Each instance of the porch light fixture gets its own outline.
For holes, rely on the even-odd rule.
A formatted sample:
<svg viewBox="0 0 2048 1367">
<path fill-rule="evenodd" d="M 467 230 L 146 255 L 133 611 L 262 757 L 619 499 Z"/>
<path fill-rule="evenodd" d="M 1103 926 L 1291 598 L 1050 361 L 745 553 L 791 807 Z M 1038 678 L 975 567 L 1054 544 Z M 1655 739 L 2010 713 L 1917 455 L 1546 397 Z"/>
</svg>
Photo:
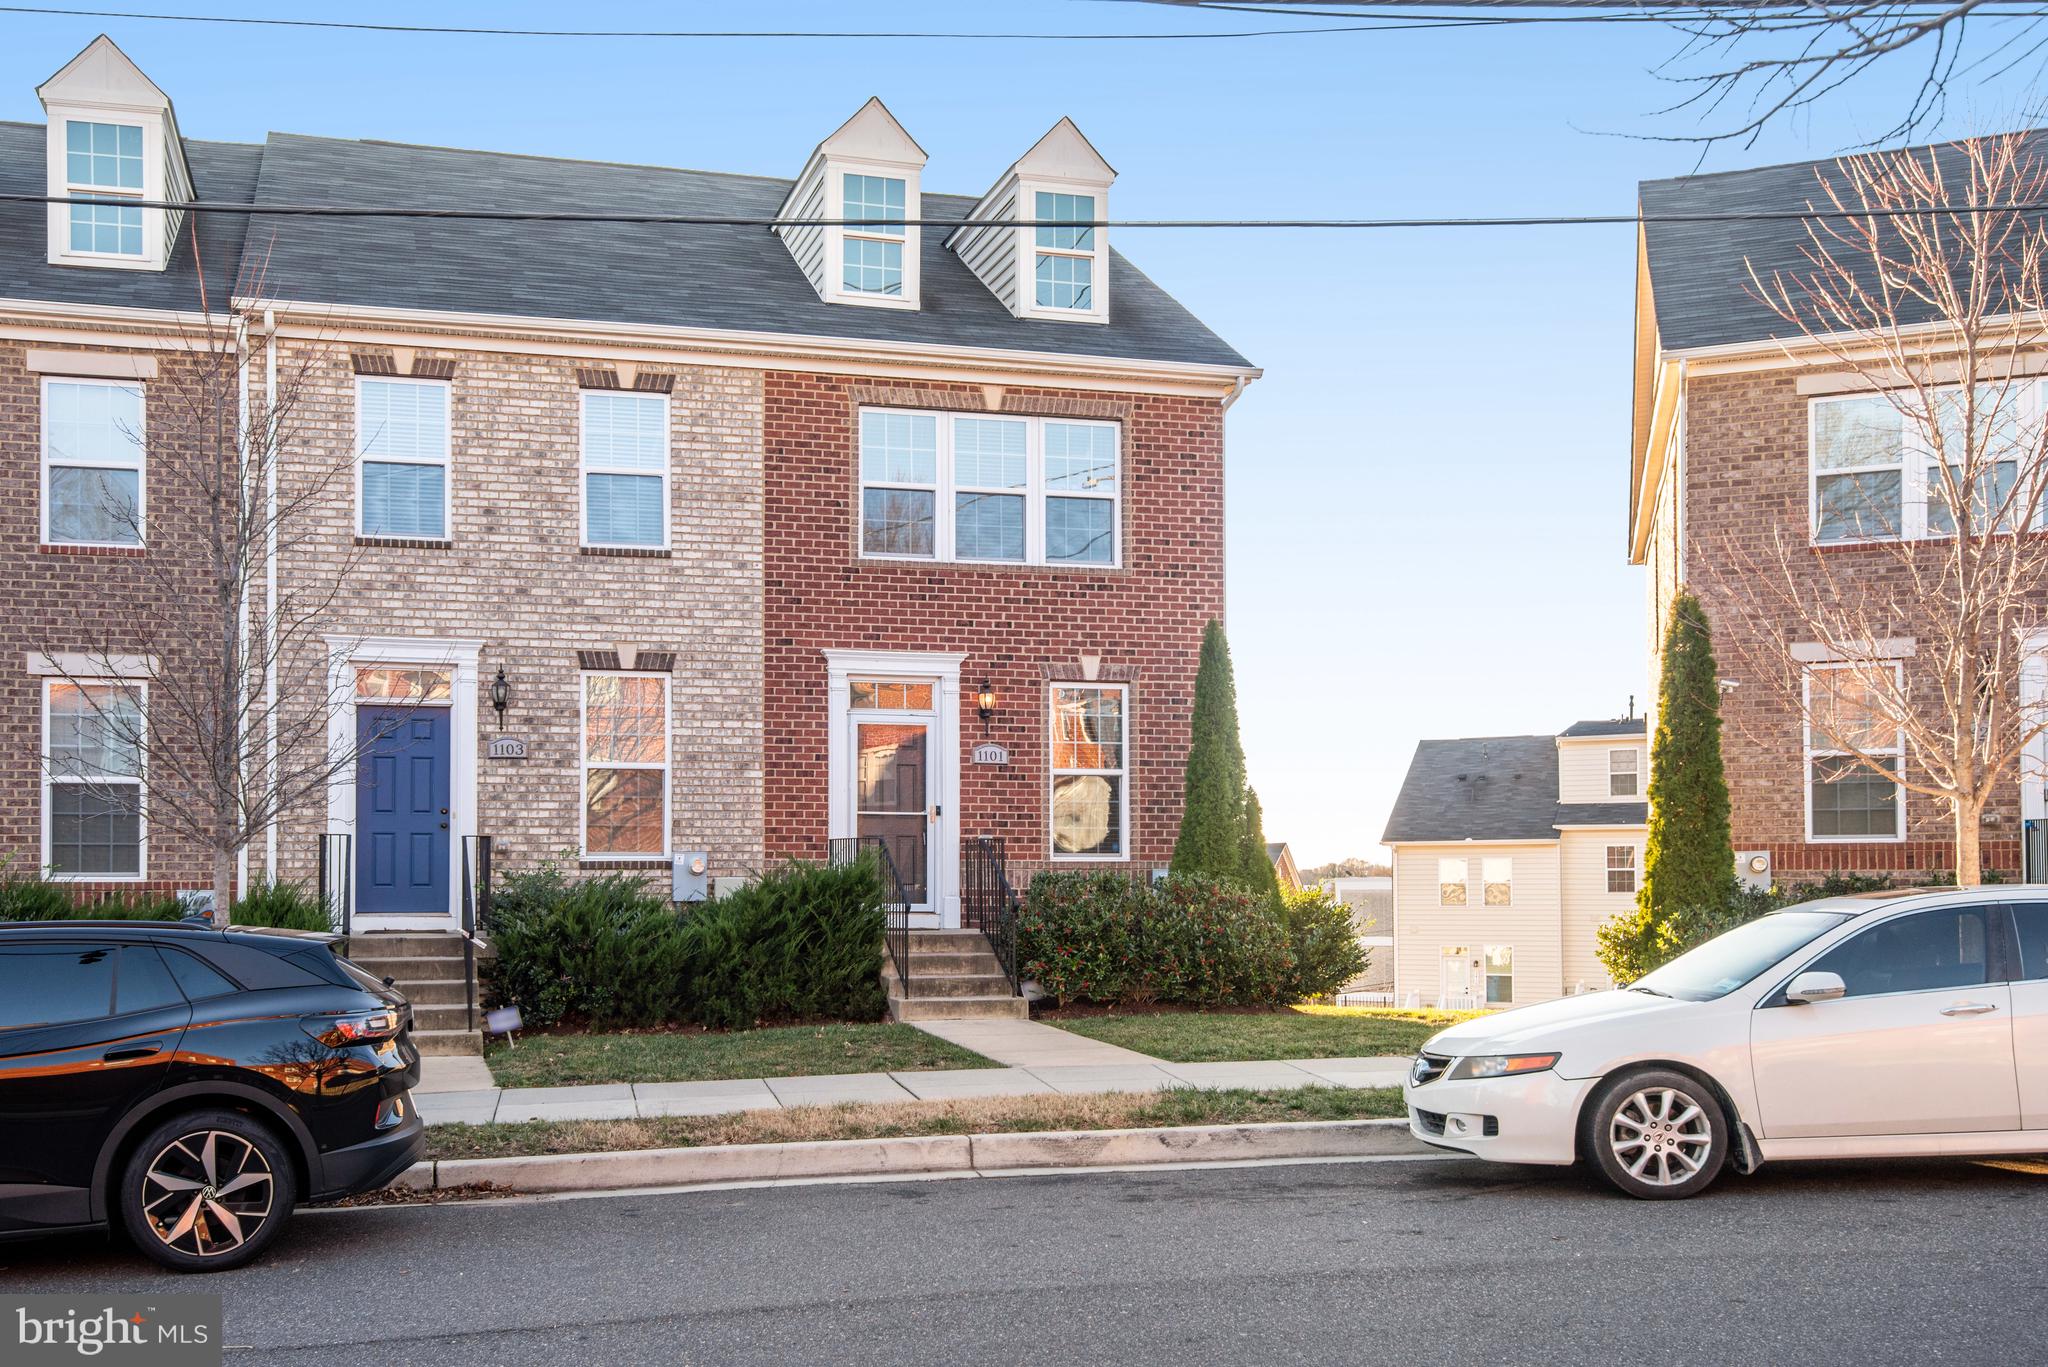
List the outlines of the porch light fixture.
<svg viewBox="0 0 2048 1367">
<path fill-rule="evenodd" d="M 985 738 L 989 733 L 991 721 L 995 712 L 996 696 L 991 682 L 985 677 L 978 686 L 977 711 L 983 725 Z"/>
<path fill-rule="evenodd" d="M 503 728 L 504 716 L 509 700 L 509 687 L 503 665 L 499 665 L 490 688 L 490 702 L 497 714 L 499 730 Z"/>
</svg>

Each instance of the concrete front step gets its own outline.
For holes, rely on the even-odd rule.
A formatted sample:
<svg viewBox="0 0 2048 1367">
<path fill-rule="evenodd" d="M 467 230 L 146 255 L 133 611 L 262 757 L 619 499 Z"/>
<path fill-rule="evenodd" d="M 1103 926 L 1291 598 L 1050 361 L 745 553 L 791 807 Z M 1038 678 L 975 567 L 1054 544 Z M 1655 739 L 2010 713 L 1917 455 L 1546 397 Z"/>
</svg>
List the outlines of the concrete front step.
<svg viewBox="0 0 2048 1367">
<path fill-rule="evenodd" d="M 360 932 L 350 937 L 348 953 L 352 959 L 367 957 L 383 958 L 459 956 L 463 941 L 459 935 L 451 932 L 428 933 Z"/>
<path fill-rule="evenodd" d="M 421 1029 L 416 1027 L 413 1032 L 413 1040 L 420 1053 L 426 1056 L 476 1056 L 482 1053 L 482 1032 L 457 1029 Z"/>
<path fill-rule="evenodd" d="M 413 1011 L 416 1032 L 424 1030 L 467 1032 L 469 1025 L 469 1012 L 466 1004 L 445 1005 L 420 1005 L 415 1001 Z"/>
<path fill-rule="evenodd" d="M 465 981 L 458 977 L 452 979 L 412 980 L 398 979 L 398 985 L 413 1006 L 466 1006 L 470 1000 Z"/>
<path fill-rule="evenodd" d="M 1013 1019 L 1025 1020 L 1029 1019 L 1029 1005 L 1023 997 L 1009 995 L 955 998 L 935 998 L 917 997 L 906 999 L 891 994 L 889 1001 L 891 1018 L 897 1022 L 924 1020 Z"/>
<path fill-rule="evenodd" d="M 910 957 L 910 966 L 913 977 L 942 976 L 955 974 L 983 975 L 1002 972 L 1001 966 L 995 955 L 988 953 L 913 953 Z"/>
<path fill-rule="evenodd" d="M 928 952 L 946 953 L 987 951 L 988 941 L 981 932 L 973 930 L 911 930 L 909 934 L 909 948 L 913 954 Z"/>
<path fill-rule="evenodd" d="M 962 998 L 1011 995 L 1009 979 L 999 972 L 989 974 L 933 976 L 914 976 L 910 983 L 910 995 L 917 999 Z"/>
<path fill-rule="evenodd" d="M 409 981 L 423 981 L 464 980 L 465 962 L 461 957 L 441 958 L 414 957 L 410 958 L 360 957 L 351 955 L 350 960 L 364 971 L 376 977 L 391 977 L 402 985 Z"/>
</svg>

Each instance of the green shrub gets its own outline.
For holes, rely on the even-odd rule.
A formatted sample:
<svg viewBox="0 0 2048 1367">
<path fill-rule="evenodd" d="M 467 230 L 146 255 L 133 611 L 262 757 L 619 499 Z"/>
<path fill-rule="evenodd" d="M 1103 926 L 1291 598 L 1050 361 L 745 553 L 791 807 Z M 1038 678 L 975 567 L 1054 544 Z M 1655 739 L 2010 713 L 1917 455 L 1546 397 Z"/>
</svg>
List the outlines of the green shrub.
<svg viewBox="0 0 2048 1367">
<path fill-rule="evenodd" d="M 1367 954 L 1359 943 L 1350 907 L 1322 888 L 1307 888 L 1283 894 L 1281 917 L 1295 965 L 1287 986 L 1287 996 L 1297 1001 L 1332 995 L 1367 969 Z"/>
<path fill-rule="evenodd" d="M 264 879 L 255 883 L 246 895 L 234 903 L 230 917 L 231 925 L 328 932 L 332 927 L 327 908 L 321 899 L 298 884 Z"/>
<path fill-rule="evenodd" d="M 531 871 L 506 877 L 494 892 L 486 934 L 496 954 L 490 969 L 487 1001 L 495 1005 L 518 1004 L 527 1026 L 546 1026 L 574 1017 L 596 1025 L 657 1025 L 681 1019 L 681 987 L 687 968 L 686 944 L 680 923 L 665 896 L 639 877 L 618 872 L 581 880 L 569 878 L 558 865 L 548 862 Z"/>
<path fill-rule="evenodd" d="M 1286 997 L 1295 965 L 1284 927 L 1265 898 L 1233 884 L 1190 875 L 1174 875 L 1155 887 L 1111 873 L 1044 873 L 1032 879 L 1019 925 L 1020 971 L 1058 1002 L 1088 1001 L 1106 1004 L 1164 1002 L 1192 1005 L 1275 1005 Z"/>
<path fill-rule="evenodd" d="M 175 895 L 149 895 L 125 893 L 88 893 L 82 894 L 68 884 L 36 877 L 17 875 L 8 870 L 6 862 L 0 860 L 0 921 L 41 921 L 77 919 L 178 920 L 185 914 Z"/>
</svg>

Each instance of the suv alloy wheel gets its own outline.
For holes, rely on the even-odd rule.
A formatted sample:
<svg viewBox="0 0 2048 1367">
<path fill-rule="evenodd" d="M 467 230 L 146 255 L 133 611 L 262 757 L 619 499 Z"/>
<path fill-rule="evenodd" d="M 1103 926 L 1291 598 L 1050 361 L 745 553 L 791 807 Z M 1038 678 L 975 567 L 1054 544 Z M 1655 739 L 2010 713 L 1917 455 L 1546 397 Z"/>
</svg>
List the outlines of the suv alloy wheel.
<svg viewBox="0 0 2048 1367">
<path fill-rule="evenodd" d="M 233 1110 L 204 1110 L 177 1116 L 156 1127 L 134 1148 L 122 1172 L 119 1202 L 123 1222 L 137 1249 L 157 1262 L 180 1271 L 221 1270 L 253 1260 L 283 1229 L 297 1198 L 295 1175 L 289 1156 L 270 1129 Z"/>
</svg>

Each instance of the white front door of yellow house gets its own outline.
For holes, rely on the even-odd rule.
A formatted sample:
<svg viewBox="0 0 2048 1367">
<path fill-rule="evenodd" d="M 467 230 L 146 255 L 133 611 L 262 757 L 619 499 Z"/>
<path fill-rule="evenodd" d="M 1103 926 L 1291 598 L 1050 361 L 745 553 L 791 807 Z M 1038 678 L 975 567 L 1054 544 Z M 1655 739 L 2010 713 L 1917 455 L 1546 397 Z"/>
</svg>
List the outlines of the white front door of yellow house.
<svg viewBox="0 0 2048 1367">
<path fill-rule="evenodd" d="M 1448 1010 L 1470 1010 L 1479 1007 L 1478 988 L 1482 979 L 1481 949 L 1471 946 L 1444 946 L 1441 951 L 1440 1008 Z"/>
<path fill-rule="evenodd" d="M 931 910 L 930 894 L 935 791 L 931 721 L 898 716 L 884 720 L 854 719 L 853 735 L 856 834 L 864 841 L 877 840 L 887 849 L 912 911 Z"/>
</svg>

